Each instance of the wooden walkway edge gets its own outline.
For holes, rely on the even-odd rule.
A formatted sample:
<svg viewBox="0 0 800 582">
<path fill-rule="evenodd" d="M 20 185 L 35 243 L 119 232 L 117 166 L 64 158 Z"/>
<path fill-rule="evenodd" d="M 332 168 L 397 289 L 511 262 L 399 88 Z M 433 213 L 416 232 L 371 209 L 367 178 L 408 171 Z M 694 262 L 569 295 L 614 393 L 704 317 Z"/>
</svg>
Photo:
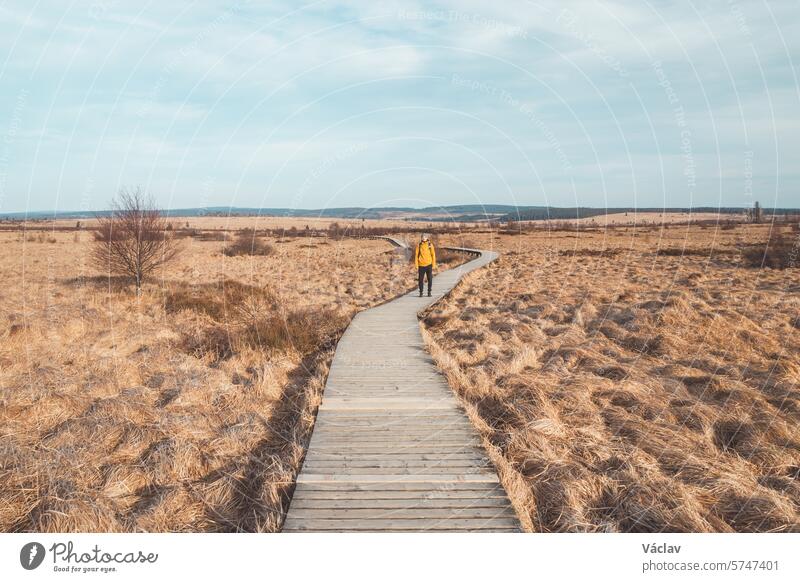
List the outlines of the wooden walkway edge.
<svg viewBox="0 0 800 582">
<path fill-rule="evenodd" d="M 282 531 L 286 532 L 315 531 L 496 531 L 503 532 L 520 531 L 519 521 L 476 432 L 425 348 L 416 314 L 448 293 L 464 274 L 492 262 L 498 253 L 469 249 L 454 249 L 474 254 L 477 258 L 435 276 L 433 297 L 419 298 L 416 290 L 387 303 L 357 314 L 338 343 L 312 436 Z M 400 240 L 389 239 L 395 245 L 404 246 Z"/>
</svg>

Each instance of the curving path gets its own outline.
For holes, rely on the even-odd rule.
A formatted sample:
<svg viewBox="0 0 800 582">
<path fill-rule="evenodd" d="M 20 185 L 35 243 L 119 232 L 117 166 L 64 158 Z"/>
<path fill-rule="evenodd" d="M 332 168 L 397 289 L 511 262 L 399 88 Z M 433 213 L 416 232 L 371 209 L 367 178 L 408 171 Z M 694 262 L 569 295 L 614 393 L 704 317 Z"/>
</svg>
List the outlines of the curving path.
<svg viewBox="0 0 800 582">
<path fill-rule="evenodd" d="M 517 517 L 475 430 L 424 347 L 417 313 L 449 292 L 463 275 L 496 259 L 497 252 L 455 249 L 475 254 L 477 258 L 434 277 L 434 297 L 419 298 L 417 290 L 356 315 L 337 346 L 309 447 L 282 531 L 288 532 L 307 531 L 520 531 Z M 389 239 L 394 245 L 405 246 L 400 241 Z"/>
</svg>

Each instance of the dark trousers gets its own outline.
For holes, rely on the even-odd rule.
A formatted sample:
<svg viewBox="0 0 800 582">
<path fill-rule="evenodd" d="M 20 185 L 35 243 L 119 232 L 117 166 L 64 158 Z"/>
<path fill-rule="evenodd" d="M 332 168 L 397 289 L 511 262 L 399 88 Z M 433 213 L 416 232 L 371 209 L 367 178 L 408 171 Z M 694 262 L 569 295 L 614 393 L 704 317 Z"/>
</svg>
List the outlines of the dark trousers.
<svg viewBox="0 0 800 582">
<path fill-rule="evenodd" d="M 432 285 L 432 276 L 433 268 L 431 264 L 427 266 L 418 266 L 418 284 L 420 295 L 423 291 L 423 285 L 424 279 L 427 275 L 427 289 L 429 294 L 431 293 Z"/>
</svg>

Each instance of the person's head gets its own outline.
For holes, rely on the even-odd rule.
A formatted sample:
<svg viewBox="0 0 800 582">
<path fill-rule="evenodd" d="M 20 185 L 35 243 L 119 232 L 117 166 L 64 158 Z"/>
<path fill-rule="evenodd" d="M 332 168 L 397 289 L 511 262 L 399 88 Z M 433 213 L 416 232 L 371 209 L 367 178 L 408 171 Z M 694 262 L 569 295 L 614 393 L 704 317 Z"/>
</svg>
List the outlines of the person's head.
<svg viewBox="0 0 800 582">
<path fill-rule="evenodd" d="M 425 242 L 429 242 L 430 240 L 430 235 L 427 233 L 423 233 L 421 239 L 421 240 Z"/>
</svg>

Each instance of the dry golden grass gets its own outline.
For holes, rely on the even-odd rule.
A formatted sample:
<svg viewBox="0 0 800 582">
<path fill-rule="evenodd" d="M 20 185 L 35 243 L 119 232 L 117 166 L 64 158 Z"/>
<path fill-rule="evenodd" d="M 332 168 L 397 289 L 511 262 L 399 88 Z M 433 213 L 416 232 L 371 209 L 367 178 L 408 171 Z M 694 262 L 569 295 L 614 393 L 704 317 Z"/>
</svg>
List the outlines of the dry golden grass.
<svg viewBox="0 0 800 582">
<path fill-rule="evenodd" d="M 800 269 L 751 269 L 746 254 L 767 236 L 769 226 L 742 226 L 719 230 L 697 226 L 509 236 L 481 235 L 469 243 L 503 251 L 499 261 L 472 274 L 444 301 L 432 307 L 425 320 L 425 334 L 431 350 L 483 436 L 520 514 L 529 528 L 538 531 L 800 531 Z M 783 227 L 796 256 L 799 232 Z"/>
<path fill-rule="evenodd" d="M 472 232 L 449 243 L 501 249 L 500 261 L 473 274 L 427 316 L 426 331 L 432 350 L 483 435 L 504 481 L 528 528 L 545 531 L 781 531 L 800 529 L 800 396 L 798 271 L 747 268 L 769 227 L 704 228 L 674 227 L 503 236 Z M 352 314 L 414 286 L 413 268 L 380 240 L 268 239 L 275 252 L 267 256 L 223 256 L 228 241 L 187 237 L 183 257 L 137 297 L 124 283 L 99 277 L 88 269 L 89 233 L 22 233 L 0 232 L 0 306 L 0 531 L 276 531 L 279 527 L 314 418 L 336 339 Z M 786 232 L 790 252 L 797 248 L 797 231 Z"/>
<path fill-rule="evenodd" d="M 717 221 L 721 222 L 732 221 L 741 222 L 747 218 L 744 214 L 723 214 L 703 212 L 695 212 L 691 213 L 685 212 L 623 212 L 621 213 L 611 213 L 600 216 L 579 219 L 573 222 L 584 224 L 609 225 L 616 224 L 621 225 L 625 224 L 632 225 L 686 223 L 705 221 Z"/>
<path fill-rule="evenodd" d="M 121 281 L 107 279 L 89 270 L 90 233 L 58 233 L 26 241 L 20 232 L 0 233 L 0 313 L 0 531 L 84 532 L 91 531 L 274 531 L 280 528 L 289 494 L 308 439 L 336 340 L 354 313 L 414 286 L 413 267 L 395 255 L 385 240 L 271 239 L 274 252 L 267 256 L 223 256 L 224 241 L 185 239 L 182 257 L 156 280 L 145 283 L 140 298 Z"/>
<path fill-rule="evenodd" d="M 407 228 L 424 228 L 431 226 L 431 222 L 415 220 L 408 215 L 404 214 L 396 218 L 372 219 L 334 218 L 253 216 L 211 216 L 179 217 L 171 218 L 178 227 L 208 230 L 271 229 L 289 229 L 293 227 L 302 232 L 307 225 L 312 230 L 327 230 L 332 223 L 337 223 L 340 227 L 355 230 L 359 228 L 362 224 L 367 227 L 394 228 L 402 227 Z M 77 219 L 29 220 L 28 225 L 32 227 L 50 226 L 59 229 L 75 227 Z M 97 226 L 97 219 L 80 219 L 83 228 L 92 228 Z"/>
</svg>

